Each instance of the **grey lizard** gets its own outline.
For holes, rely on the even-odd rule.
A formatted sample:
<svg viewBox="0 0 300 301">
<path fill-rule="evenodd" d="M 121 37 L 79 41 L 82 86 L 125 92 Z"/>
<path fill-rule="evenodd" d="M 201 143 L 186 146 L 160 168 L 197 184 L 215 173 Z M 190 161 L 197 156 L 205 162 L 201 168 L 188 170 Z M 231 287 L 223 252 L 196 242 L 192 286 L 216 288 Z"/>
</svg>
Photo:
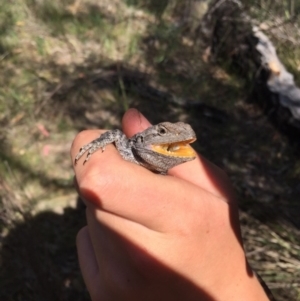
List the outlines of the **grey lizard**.
<svg viewBox="0 0 300 301">
<path fill-rule="evenodd" d="M 108 131 L 100 135 L 100 137 L 83 146 L 79 151 L 75 158 L 75 164 L 87 151 L 87 155 L 83 163 L 84 164 L 88 161 L 92 154 L 99 149 L 104 151 L 106 145 L 114 143 L 121 156 L 126 160 L 140 165 L 145 167 L 148 169 L 161 174 L 166 174 L 168 169 L 185 162 L 190 161 L 196 158 L 196 153 L 189 144 L 196 140 L 196 135 L 190 125 L 182 122 L 173 123 L 167 122 L 163 122 L 148 128 L 142 132 L 135 134 L 132 138 L 127 138 L 123 132 L 117 129 Z"/>
</svg>

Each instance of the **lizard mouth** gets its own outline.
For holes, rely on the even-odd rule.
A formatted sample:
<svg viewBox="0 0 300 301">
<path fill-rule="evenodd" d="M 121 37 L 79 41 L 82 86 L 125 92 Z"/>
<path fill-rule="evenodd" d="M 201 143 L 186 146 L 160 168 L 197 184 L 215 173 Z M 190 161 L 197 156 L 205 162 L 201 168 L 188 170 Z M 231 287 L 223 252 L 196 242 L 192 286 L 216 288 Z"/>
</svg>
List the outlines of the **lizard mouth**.
<svg viewBox="0 0 300 301">
<path fill-rule="evenodd" d="M 186 158 L 195 157 L 196 155 L 195 151 L 193 149 L 189 144 L 195 141 L 197 139 L 193 138 L 188 140 L 177 142 L 166 144 L 151 145 L 151 149 L 155 152 L 164 155 L 168 156 L 177 157 L 181 157 Z"/>
</svg>

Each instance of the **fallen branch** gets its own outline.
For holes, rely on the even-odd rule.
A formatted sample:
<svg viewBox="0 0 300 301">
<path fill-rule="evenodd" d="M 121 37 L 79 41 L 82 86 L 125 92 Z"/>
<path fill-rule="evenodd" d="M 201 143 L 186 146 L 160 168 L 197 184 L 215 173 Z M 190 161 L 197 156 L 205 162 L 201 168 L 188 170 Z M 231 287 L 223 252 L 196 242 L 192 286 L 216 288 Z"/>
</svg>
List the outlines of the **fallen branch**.
<svg viewBox="0 0 300 301">
<path fill-rule="evenodd" d="M 255 79 L 258 87 L 262 88 L 257 93 L 260 103 L 267 113 L 276 124 L 288 134 L 295 135 L 295 128 L 298 136 L 300 129 L 300 88 L 296 86 L 293 75 L 287 71 L 284 65 L 278 57 L 275 46 L 267 36 L 261 29 L 254 25 L 256 23 L 245 11 L 242 4 L 237 0 L 216 0 L 211 6 L 204 18 L 201 24 L 201 32 L 209 43 L 213 58 L 217 60 L 231 61 L 233 65 L 238 66 L 239 70 L 247 77 L 250 72 Z"/>
</svg>

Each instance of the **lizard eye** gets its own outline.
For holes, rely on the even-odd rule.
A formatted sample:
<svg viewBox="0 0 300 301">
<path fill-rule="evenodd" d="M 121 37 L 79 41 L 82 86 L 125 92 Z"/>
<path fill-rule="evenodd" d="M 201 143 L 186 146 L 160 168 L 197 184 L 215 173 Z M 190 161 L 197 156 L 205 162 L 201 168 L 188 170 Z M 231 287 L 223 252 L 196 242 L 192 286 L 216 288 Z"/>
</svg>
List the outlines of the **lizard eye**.
<svg viewBox="0 0 300 301">
<path fill-rule="evenodd" d="M 159 134 L 164 135 L 165 135 L 167 131 L 166 130 L 165 128 L 160 128 L 159 130 Z"/>
</svg>

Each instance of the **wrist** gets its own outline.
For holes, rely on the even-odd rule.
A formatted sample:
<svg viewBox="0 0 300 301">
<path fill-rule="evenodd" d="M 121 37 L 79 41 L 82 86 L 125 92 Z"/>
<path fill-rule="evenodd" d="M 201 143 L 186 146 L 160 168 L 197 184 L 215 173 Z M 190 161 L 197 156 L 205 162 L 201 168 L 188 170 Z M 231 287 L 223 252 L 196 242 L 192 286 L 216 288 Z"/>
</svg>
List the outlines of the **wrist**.
<svg viewBox="0 0 300 301">
<path fill-rule="evenodd" d="M 223 277 L 225 277 L 223 284 L 221 287 L 214 286 L 215 293 L 213 296 L 215 301 L 230 301 L 234 300 L 253 301 L 270 301 L 266 293 L 255 274 L 245 259 L 243 266 L 238 270 L 233 267 L 231 271 L 227 276 L 223 273 Z M 219 289 L 223 286 L 223 290 Z"/>
</svg>

